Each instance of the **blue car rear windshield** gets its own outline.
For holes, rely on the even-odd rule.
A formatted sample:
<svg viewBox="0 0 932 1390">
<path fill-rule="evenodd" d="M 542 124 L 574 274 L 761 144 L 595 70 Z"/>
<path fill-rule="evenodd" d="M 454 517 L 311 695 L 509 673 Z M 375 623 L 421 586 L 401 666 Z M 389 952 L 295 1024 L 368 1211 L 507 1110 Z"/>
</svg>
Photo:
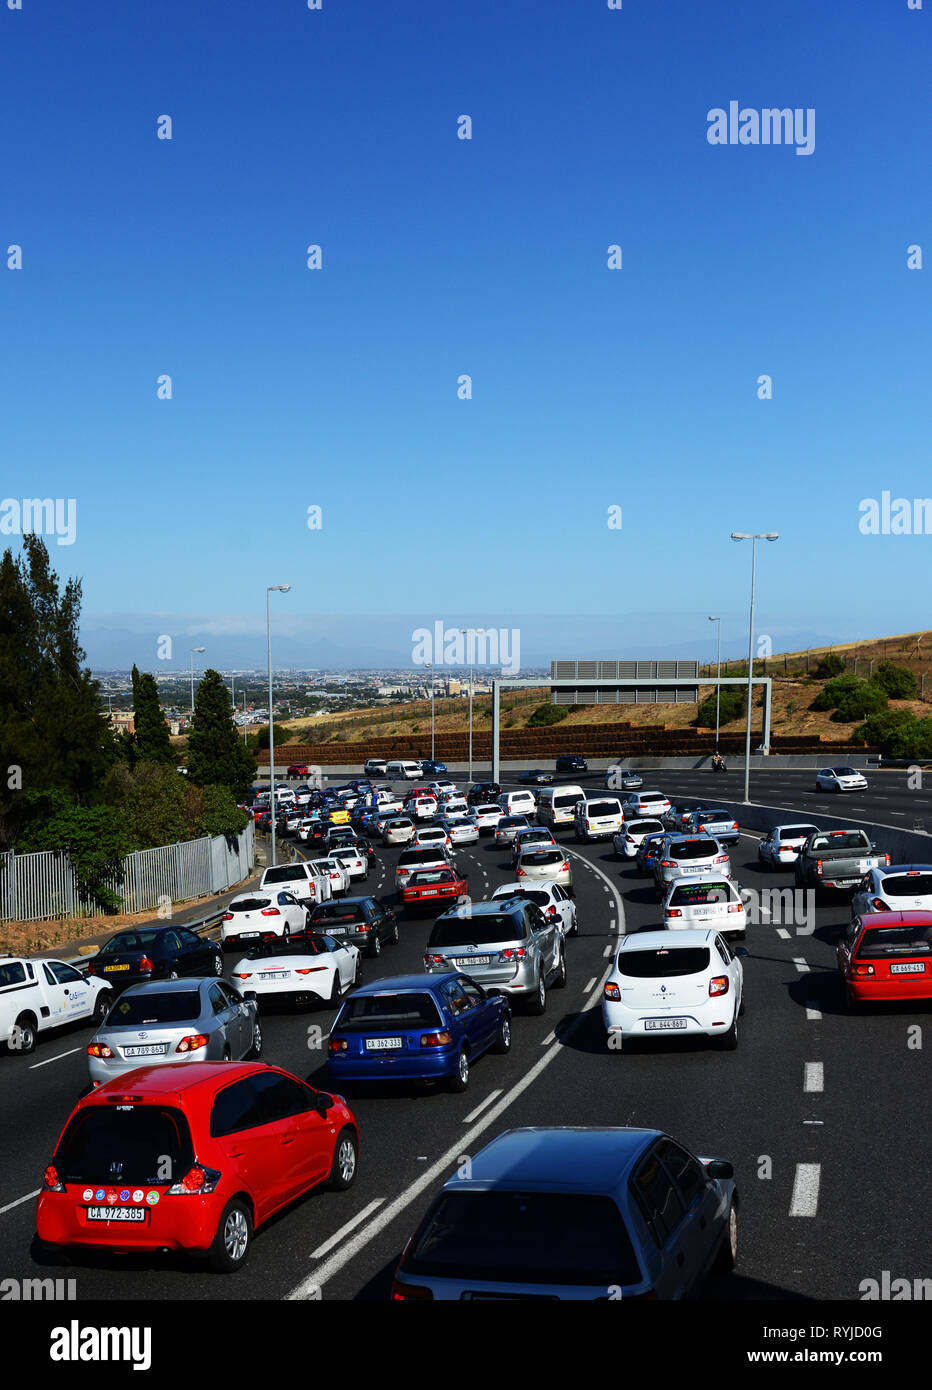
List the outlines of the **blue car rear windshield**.
<svg viewBox="0 0 932 1390">
<path fill-rule="evenodd" d="M 356 995 L 347 1000 L 332 1032 L 361 1031 L 384 1032 L 387 1028 L 412 1029 L 436 1026 L 442 1022 L 436 1003 L 429 993 L 406 992 L 364 996 Z"/>
<path fill-rule="evenodd" d="M 615 1203 L 608 1197 L 569 1193 L 486 1191 L 443 1194 L 424 1224 L 404 1264 L 404 1271 L 425 1276 L 448 1277 L 461 1281 L 493 1281 L 540 1285 L 570 1285 L 631 1286 L 643 1279 L 630 1238 Z"/>
</svg>

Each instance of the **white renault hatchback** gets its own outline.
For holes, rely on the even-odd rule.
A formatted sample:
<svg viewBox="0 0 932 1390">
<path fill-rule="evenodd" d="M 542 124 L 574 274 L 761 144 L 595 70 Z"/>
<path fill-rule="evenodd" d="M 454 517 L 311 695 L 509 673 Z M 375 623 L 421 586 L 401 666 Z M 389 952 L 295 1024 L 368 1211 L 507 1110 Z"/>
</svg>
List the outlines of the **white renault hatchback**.
<svg viewBox="0 0 932 1390">
<path fill-rule="evenodd" d="M 678 930 L 702 927 L 714 928 L 727 937 L 744 938 L 747 927 L 747 908 L 741 889 L 729 878 L 722 876 L 711 876 L 699 879 L 674 878 L 668 887 L 662 901 L 664 928 Z"/>
<path fill-rule="evenodd" d="M 625 1039 L 670 1035 L 710 1037 L 726 1051 L 737 1047 L 737 1018 L 743 1011 L 743 971 L 741 962 L 718 931 L 695 929 L 675 934 L 663 931 L 634 933 L 623 938 L 603 991 L 602 1018 L 610 1049 L 616 1050 Z"/>
</svg>

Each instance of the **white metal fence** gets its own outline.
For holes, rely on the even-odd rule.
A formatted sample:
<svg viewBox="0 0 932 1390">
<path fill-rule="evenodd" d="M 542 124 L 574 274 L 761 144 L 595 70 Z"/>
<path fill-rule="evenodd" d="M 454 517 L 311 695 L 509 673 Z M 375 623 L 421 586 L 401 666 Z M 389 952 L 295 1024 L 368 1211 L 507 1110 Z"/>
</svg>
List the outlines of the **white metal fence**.
<svg viewBox="0 0 932 1390">
<path fill-rule="evenodd" d="M 208 837 L 133 853 L 123 860 L 121 872 L 108 879 L 105 886 L 123 897 L 123 911 L 128 913 L 156 908 L 161 897 L 174 902 L 222 892 L 246 878 L 255 864 L 255 828 L 252 820 L 238 835 Z M 95 902 L 82 893 L 68 855 L 48 851 L 18 855 L 11 853 L 0 854 L 0 921 L 26 921 L 91 914 L 99 910 Z"/>
</svg>

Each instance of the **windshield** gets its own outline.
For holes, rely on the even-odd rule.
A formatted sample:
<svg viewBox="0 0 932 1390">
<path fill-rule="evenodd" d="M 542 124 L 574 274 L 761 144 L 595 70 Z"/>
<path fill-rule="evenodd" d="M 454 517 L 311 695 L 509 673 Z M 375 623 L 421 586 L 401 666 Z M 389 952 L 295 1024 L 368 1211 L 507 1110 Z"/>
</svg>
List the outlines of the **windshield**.
<svg viewBox="0 0 932 1390">
<path fill-rule="evenodd" d="M 435 1027 L 441 1020 L 435 1001 L 429 993 L 387 993 L 364 996 L 356 995 L 347 1000 L 333 1026 L 333 1032 L 374 1030 L 379 1032 L 389 1028 L 404 1028 Z"/>
<path fill-rule="evenodd" d="M 812 839 L 809 847 L 810 851 L 839 850 L 851 849 L 866 850 L 869 843 L 866 836 L 861 832 L 832 832 L 827 835 L 820 835 Z"/>
<path fill-rule="evenodd" d="M 107 1019 L 108 1026 L 118 1025 L 141 1025 L 155 1023 L 174 1023 L 197 1019 L 201 1013 L 200 997 L 198 991 L 167 991 L 163 993 L 145 991 L 137 995 L 125 994 L 113 1005 Z"/>
<path fill-rule="evenodd" d="M 708 947 L 672 947 L 653 950 L 619 951 L 617 966 L 619 973 L 627 977 L 643 979 L 667 978 L 701 973 L 709 969 L 710 953 Z"/>
<path fill-rule="evenodd" d="M 879 928 L 866 928 L 855 956 L 858 960 L 881 959 L 885 957 L 905 955 L 911 956 L 920 955 L 926 956 L 932 953 L 932 923 L 918 923 Z"/>
<path fill-rule="evenodd" d="M 585 805 L 585 813 L 591 818 L 595 817 L 618 816 L 622 814 L 621 808 L 618 802 L 610 800 L 605 801 L 591 802 Z"/>
<path fill-rule="evenodd" d="M 55 1152 L 54 1164 L 63 1182 L 98 1183 L 113 1185 L 166 1183 L 165 1174 L 182 1175 L 193 1165 L 194 1157 L 188 1122 L 180 1110 L 152 1105 L 118 1106 L 110 1103 L 81 1110 L 70 1121 Z"/>
<path fill-rule="evenodd" d="M 714 841 L 704 840 L 692 840 L 672 843 L 669 847 L 670 858 L 680 861 L 686 861 L 710 858 L 718 852 L 718 846 Z"/>
<path fill-rule="evenodd" d="M 247 953 L 248 960 L 258 960 L 276 957 L 295 956 L 313 956 L 329 953 L 331 946 L 324 937 L 297 936 L 273 942 L 254 946 Z"/>
<path fill-rule="evenodd" d="M 139 950 L 158 945 L 163 933 L 154 930 L 123 933 L 114 938 L 103 946 L 99 954 L 117 954 Z"/>
<path fill-rule="evenodd" d="M 455 915 L 437 920 L 430 935 L 428 946 L 437 948 L 466 945 L 481 945 L 502 942 L 518 941 L 523 939 L 521 921 L 510 914 L 475 914 L 470 918 L 461 918 Z"/>
<path fill-rule="evenodd" d="M 882 889 L 888 897 L 908 897 L 932 894 L 932 873 L 912 873 L 908 874 L 889 875 L 883 878 Z"/>
<path fill-rule="evenodd" d="M 672 891 L 669 902 L 669 906 L 701 906 L 737 900 L 737 891 L 726 880 L 713 881 L 691 882 L 676 886 Z"/>
</svg>

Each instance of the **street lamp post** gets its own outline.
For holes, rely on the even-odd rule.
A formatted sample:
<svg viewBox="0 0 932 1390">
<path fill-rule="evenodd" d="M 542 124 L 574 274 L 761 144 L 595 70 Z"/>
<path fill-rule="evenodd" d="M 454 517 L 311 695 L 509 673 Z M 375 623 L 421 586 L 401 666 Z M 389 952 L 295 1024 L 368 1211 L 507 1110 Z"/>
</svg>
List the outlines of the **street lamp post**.
<svg viewBox="0 0 932 1390">
<path fill-rule="evenodd" d="M 283 592 L 290 592 L 291 585 L 267 586 L 267 638 L 269 705 L 269 736 L 270 766 L 271 850 L 270 867 L 276 867 L 276 819 L 275 796 L 274 745 L 274 731 L 272 677 L 270 595 L 272 591 Z"/>
<path fill-rule="evenodd" d="M 430 697 L 431 703 L 431 760 L 435 761 L 435 730 L 434 707 L 434 672 L 433 663 L 428 662 L 424 664 L 430 669 L 431 677 Z"/>
<path fill-rule="evenodd" d="M 749 773 L 752 708 L 752 676 L 756 559 L 756 540 L 763 539 L 772 542 L 779 538 L 779 533 L 774 532 L 753 534 L 732 532 L 731 537 L 734 541 L 752 540 L 751 590 L 750 601 L 747 706 L 744 790 L 744 803 L 749 805 Z"/>
<path fill-rule="evenodd" d="M 191 688 L 191 713 L 194 714 L 194 680 L 193 657 L 193 653 L 203 653 L 207 648 L 203 646 L 198 646 L 190 649 L 189 653 Z"/>
<path fill-rule="evenodd" d="M 244 745 L 248 747 L 247 725 L 246 720 L 246 692 L 244 689 L 243 694 L 243 718 L 244 740 Z"/>
<path fill-rule="evenodd" d="M 472 783 L 473 773 L 473 666 L 475 654 L 474 644 L 470 643 L 469 639 L 485 629 L 462 628 L 458 631 L 467 635 L 467 653 L 469 660 L 469 768 L 468 781 Z"/>
<path fill-rule="evenodd" d="M 721 616 L 709 616 L 709 621 L 718 623 L 717 656 L 717 676 L 718 682 L 716 688 L 716 715 L 715 748 L 717 754 L 719 750 L 720 708 L 721 655 Z"/>
</svg>

